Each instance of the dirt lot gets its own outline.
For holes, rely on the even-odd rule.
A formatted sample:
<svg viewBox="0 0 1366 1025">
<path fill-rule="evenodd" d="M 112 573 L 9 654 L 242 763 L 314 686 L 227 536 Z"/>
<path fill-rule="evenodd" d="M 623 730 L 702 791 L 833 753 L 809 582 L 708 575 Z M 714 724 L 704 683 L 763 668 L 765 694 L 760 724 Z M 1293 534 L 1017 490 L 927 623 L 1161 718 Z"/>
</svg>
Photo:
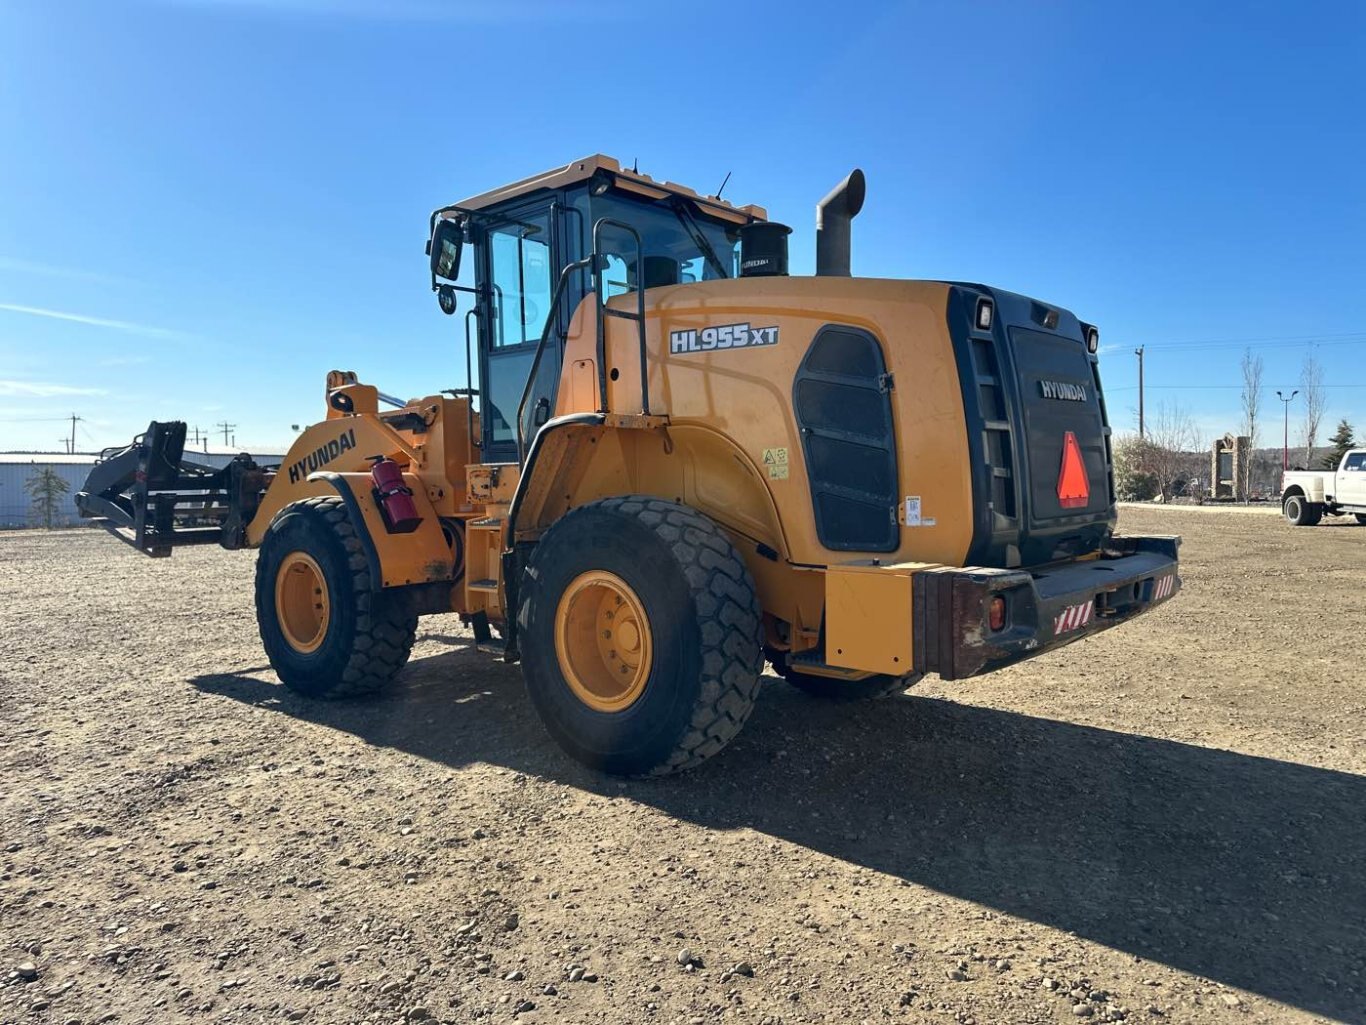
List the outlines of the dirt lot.
<svg viewBox="0 0 1366 1025">
<path fill-rule="evenodd" d="M 252 554 L 190 549 L 162 562 L 143 559 L 97 532 L 0 534 L 0 1022 L 605 1022 L 957 1022 L 961 1023 L 1366 1021 L 1366 696 L 1362 681 L 1366 529 L 1336 521 L 1299 531 L 1271 518 L 1168 510 L 1124 510 L 1127 530 L 1184 534 L 1185 593 L 1150 618 L 976 682 L 926 682 L 905 697 L 854 707 L 825 706 L 772 679 L 739 741 L 698 772 L 662 781 L 625 783 L 596 777 L 562 757 L 534 719 L 516 671 L 473 651 L 454 616 L 423 620 L 413 661 L 386 699 L 328 706 L 297 700 L 264 667 L 251 610 Z"/>
</svg>

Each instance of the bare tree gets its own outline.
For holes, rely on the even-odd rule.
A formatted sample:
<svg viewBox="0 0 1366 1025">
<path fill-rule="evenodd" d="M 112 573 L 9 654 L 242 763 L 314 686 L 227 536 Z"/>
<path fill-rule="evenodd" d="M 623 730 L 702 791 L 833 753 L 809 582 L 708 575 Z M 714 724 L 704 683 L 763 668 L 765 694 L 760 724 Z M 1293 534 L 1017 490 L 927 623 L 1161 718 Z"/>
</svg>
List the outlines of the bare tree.
<svg viewBox="0 0 1366 1025">
<path fill-rule="evenodd" d="M 1241 362 L 1243 385 L 1241 396 L 1243 415 L 1242 433 L 1249 438 L 1249 457 L 1243 470 L 1242 490 L 1245 496 L 1251 489 L 1251 480 L 1257 445 L 1263 374 L 1263 359 L 1249 348 L 1245 352 Z"/>
<path fill-rule="evenodd" d="M 1305 452 L 1304 467 L 1312 466 L 1315 448 L 1324 412 L 1325 401 L 1322 366 L 1317 360 L 1311 347 L 1306 356 L 1302 367 L 1300 383 L 1300 391 L 1304 398 L 1304 415 L 1302 433 Z"/>
<path fill-rule="evenodd" d="M 1156 478 L 1158 488 L 1164 501 L 1170 500 L 1174 487 L 1191 466 L 1191 453 L 1200 448 L 1199 433 L 1188 410 L 1178 403 L 1164 400 L 1146 417 L 1147 427 L 1141 450 L 1143 470 Z"/>
</svg>

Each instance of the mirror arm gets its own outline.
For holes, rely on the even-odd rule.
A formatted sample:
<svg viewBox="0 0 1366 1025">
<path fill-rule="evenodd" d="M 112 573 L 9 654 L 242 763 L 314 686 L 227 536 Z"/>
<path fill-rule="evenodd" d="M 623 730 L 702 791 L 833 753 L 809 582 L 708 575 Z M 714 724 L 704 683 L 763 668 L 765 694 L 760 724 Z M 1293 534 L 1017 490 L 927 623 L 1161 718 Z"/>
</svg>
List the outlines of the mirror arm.
<svg viewBox="0 0 1366 1025">
<path fill-rule="evenodd" d="M 432 291 L 436 291 L 440 288 L 444 287 L 449 288 L 455 291 L 470 293 L 478 297 L 486 293 L 487 289 L 482 289 L 477 286 L 472 287 L 451 283 L 446 283 L 438 284 L 434 272 L 432 275 Z"/>
</svg>

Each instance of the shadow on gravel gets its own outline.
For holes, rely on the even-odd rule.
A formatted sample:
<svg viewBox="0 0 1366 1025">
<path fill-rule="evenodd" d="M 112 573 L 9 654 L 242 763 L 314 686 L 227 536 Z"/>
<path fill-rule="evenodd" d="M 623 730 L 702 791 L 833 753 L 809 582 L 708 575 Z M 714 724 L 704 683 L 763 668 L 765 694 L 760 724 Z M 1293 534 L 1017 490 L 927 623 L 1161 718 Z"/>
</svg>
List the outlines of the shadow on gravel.
<svg viewBox="0 0 1366 1025">
<path fill-rule="evenodd" d="M 655 781 L 620 781 L 597 776 L 569 761 L 548 739 L 525 700 L 516 668 L 488 663 L 467 648 L 414 662 L 384 699 L 352 704 L 310 704 L 268 680 L 245 674 L 204 676 L 191 681 L 198 689 L 324 725 L 450 767 L 487 762 L 605 795 L 629 797 L 706 828 L 750 828 L 839 859 L 1070 932 L 1120 950 L 1336 1019 L 1366 1022 L 1366 777 L 932 699 L 909 697 L 842 709 L 816 703 L 774 680 L 739 739 L 723 754 L 690 775 Z"/>
</svg>

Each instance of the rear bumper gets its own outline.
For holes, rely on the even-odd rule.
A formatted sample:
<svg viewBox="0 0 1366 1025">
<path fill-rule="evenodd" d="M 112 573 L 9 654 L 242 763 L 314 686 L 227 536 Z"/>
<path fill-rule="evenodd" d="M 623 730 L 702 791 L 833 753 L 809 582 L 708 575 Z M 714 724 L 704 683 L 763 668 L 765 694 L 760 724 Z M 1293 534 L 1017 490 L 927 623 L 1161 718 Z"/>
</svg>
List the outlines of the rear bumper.
<svg viewBox="0 0 1366 1025">
<path fill-rule="evenodd" d="M 1143 613 L 1174 596 L 1181 588 L 1178 559 L 1179 537 L 1112 537 L 1100 558 L 1029 571 L 985 569 L 928 569 L 915 574 L 913 613 L 913 659 L 917 672 L 935 672 L 945 679 L 959 679 L 988 672 L 1108 629 Z M 989 605 L 998 594 L 1006 601 L 1005 625 L 999 632 L 989 629 Z"/>
</svg>

